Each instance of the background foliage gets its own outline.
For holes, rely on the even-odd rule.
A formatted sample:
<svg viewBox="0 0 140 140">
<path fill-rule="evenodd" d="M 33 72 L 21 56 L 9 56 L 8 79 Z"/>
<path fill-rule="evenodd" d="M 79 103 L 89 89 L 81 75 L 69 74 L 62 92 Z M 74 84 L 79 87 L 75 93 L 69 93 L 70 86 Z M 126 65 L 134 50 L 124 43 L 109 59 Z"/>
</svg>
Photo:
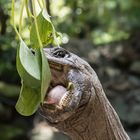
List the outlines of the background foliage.
<svg viewBox="0 0 140 140">
<path fill-rule="evenodd" d="M 62 42 L 63 46 L 83 57 L 95 68 L 108 94 L 107 94 L 110 100 L 118 111 L 122 121 L 127 131 L 133 140 L 140 140 L 140 121 L 139 117 L 140 113 L 140 91 L 139 87 L 140 83 L 140 44 L 139 40 L 140 34 L 140 0 L 79 0 L 75 1 L 65 0 L 46 0 L 48 11 L 57 30 L 61 32 L 62 36 Z M 18 96 L 20 82 L 15 65 L 16 49 L 19 44 L 14 31 L 10 24 L 11 0 L 0 0 L 0 138 L 4 140 L 29 139 L 33 140 L 35 139 L 40 140 L 35 135 L 40 130 L 46 130 L 47 134 L 48 140 L 53 136 L 53 140 L 59 137 L 62 139 L 62 135 L 55 131 L 53 134 L 49 127 L 46 128 L 44 124 L 40 125 L 38 117 L 22 117 L 15 111 L 14 106 Z M 28 27 L 23 25 L 22 35 L 27 43 L 28 41 Z M 17 8 L 16 16 L 18 19 L 18 9 L 20 6 L 18 0 L 15 7 Z M 41 129 L 38 130 L 36 126 Z"/>
</svg>

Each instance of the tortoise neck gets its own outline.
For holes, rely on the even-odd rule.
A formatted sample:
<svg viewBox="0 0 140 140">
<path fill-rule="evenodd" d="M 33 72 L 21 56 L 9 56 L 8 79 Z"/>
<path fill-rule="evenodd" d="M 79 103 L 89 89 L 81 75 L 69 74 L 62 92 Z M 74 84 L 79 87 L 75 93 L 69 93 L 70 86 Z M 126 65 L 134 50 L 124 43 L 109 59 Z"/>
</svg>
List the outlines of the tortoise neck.
<svg viewBox="0 0 140 140">
<path fill-rule="evenodd" d="M 100 94 L 91 95 L 91 96 L 90 100 L 86 106 L 80 108 L 75 114 L 75 115 L 66 120 L 60 130 L 67 134 L 72 140 L 130 140 L 129 136 L 126 133 L 123 127 L 117 114 L 109 102 L 105 95 L 103 91 L 97 91 L 94 93 L 98 93 Z"/>
</svg>

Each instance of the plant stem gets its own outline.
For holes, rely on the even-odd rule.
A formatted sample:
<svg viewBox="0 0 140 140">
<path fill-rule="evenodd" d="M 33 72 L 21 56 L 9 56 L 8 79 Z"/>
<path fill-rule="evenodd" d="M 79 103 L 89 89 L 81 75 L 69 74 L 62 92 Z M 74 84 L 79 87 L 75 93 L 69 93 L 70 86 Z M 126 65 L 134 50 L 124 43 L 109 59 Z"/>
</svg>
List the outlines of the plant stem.
<svg viewBox="0 0 140 140">
<path fill-rule="evenodd" d="M 37 35 L 38 41 L 40 47 L 43 47 L 40 37 L 38 27 L 37 21 L 35 8 L 35 4 L 34 0 L 32 0 L 33 12 L 34 17 L 35 27 Z"/>
<path fill-rule="evenodd" d="M 18 35 L 19 39 L 21 39 L 21 35 L 19 33 L 17 29 L 14 21 L 16 20 L 14 20 L 15 16 L 14 12 L 15 6 L 15 0 L 12 0 L 12 8 L 11 12 L 12 10 L 11 15 L 12 19 L 11 17 L 12 21 L 12 24 L 17 35 Z"/>
<path fill-rule="evenodd" d="M 52 23 L 53 33 L 54 40 L 58 47 L 60 47 L 58 40 L 56 36 L 56 32 L 54 27 Z"/>
<path fill-rule="evenodd" d="M 25 0 L 25 5 L 26 11 L 28 18 L 30 18 L 32 14 L 31 13 L 28 6 L 28 0 Z"/>
<path fill-rule="evenodd" d="M 46 9 L 45 1 L 43 0 L 42 1 L 44 10 L 45 9 Z"/>
<path fill-rule="evenodd" d="M 43 10 L 43 5 L 42 7 L 40 0 L 37 0 L 41 10 L 42 8 Z"/>
<path fill-rule="evenodd" d="M 20 16 L 19 21 L 19 34 L 21 34 L 22 23 L 23 13 L 25 2 L 25 0 L 22 1 Z"/>
</svg>

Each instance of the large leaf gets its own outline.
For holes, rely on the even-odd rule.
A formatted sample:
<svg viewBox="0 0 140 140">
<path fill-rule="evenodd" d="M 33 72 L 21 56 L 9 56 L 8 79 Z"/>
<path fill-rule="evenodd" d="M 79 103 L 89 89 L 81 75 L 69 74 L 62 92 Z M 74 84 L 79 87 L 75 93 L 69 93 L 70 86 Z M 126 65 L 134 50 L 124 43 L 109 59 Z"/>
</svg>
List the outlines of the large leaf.
<svg viewBox="0 0 140 140">
<path fill-rule="evenodd" d="M 46 92 L 49 86 L 51 79 L 51 74 L 47 59 L 44 53 L 43 48 L 40 48 L 42 63 L 42 67 L 41 82 L 41 101 L 42 103 L 46 94 Z"/>
<path fill-rule="evenodd" d="M 16 108 L 19 113 L 25 116 L 28 116 L 33 114 L 37 109 L 40 103 L 43 102 L 45 95 L 50 83 L 51 77 L 50 71 L 47 59 L 43 50 L 43 48 L 37 49 L 38 50 L 33 53 L 31 51 L 21 39 L 21 43 L 20 46 L 17 51 L 17 69 L 20 76 L 23 82 L 22 81 L 22 86 L 20 94 L 20 96 L 16 105 Z"/>
<path fill-rule="evenodd" d="M 43 45 L 44 46 L 49 44 L 53 42 L 54 36 L 53 37 L 54 33 L 54 29 L 49 17 L 49 16 L 45 10 L 41 11 L 39 15 L 37 17 L 37 22 L 40 38 Z M 31 27 L 30 34 L 30 40 L 33 48 L 39 47 L 38 39 L 35 26 L 35 23 L 33 23 Z"/>
<path fill-rule="evenodd" d="M 41 62 L 40 58 L 41 56 L 39 51 L 36 51 L 34 55 L 31 51 L 21 39 L 21 41 L 20 46 L 17 51 L 17 56 L 16 60 L 17 64 L 17 69 L 19 74 L 21 78 L 28 86 L 36 88 L 39 87 L 41 82 L 40 79 L 41 71 L 40 73 Z"/>
<path fill-rule="evenodd" d="M 36 90 L 38 89 L 31 88 L 25 85 L 23 81 L 22 86 L 19 98 L 16 104 L 16 109 L 21 115 L 28 116 L 32 115 L 37 110 L 39 105 L 40 105 L 40 91 Z"/>
<path fill-rule="evenodd" d="M 16 108 L 19 113 L 26 116 L 32 115 L 37 109 L 40 103 L 43 102 L 45 96 L 50 83 L 51 77 L 50 71 L 47 59 L 44 53 L 43 48 L 42 46 L 41 48 L 38 42 L 38 39 L 35 26 L 35 23 L 33 23 L 31 29 L 30 33 L 30 37 L 32 48 L 34 48 L 34 53 L 30 50 L 24 42 L 25 41 L 21 40 L 20 46 L 17 51 L 17 69 L 22 81 L 22 86 L 20 96 L 16 105 Z M 43 45 L 46 45 L 53 42 L 55 37 L 55 30 L 51 22 L 49 17 L 45 11 L 44 10 L 38 15 L 37 20 L 38 28 L 41 41 Z"/>
</svg>

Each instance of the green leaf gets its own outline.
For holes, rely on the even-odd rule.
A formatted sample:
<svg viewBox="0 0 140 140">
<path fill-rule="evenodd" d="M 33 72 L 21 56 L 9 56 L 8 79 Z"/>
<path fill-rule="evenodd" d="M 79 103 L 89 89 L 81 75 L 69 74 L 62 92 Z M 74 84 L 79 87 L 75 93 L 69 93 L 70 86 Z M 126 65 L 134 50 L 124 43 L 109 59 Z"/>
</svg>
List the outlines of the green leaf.
<svg viewBox="0 0 140 140">
<path fill-rule="evenodd" d="M 40 86 L 40 79 L 41 71 L 40 73 L 41 61 L 40 63 L 41 59 L 40 61 L 41 57 L 40 59 L 41 56 L 39 51 L 35 51 L 35 53 L 34 55 L 31 51 L 26 45 L 23 41 L 22 39 L 20 45 L 20 46 L 17 51 L 17 56 L 16 60 L 17 64 L 15 65 L 17 65 L 17 69 L 20 76 L 26 84 L 27 85 L 31 87 L 35 87 L 36 88 Z"/>
<path fill-rule="evenodd" d="M 32 115 L 38 108 L 40 104 L 40 93 L 37 89 L 31 88 L 27 86 L 23 83 L 22 82 L 22 86 L 19 98 L 16 104 L 16 109 L 21 115 L 28 116 Z"/>
<path fill-rule="evenodd" d="M 37 17 L 37 22 L 40 38 L 43 45 L 44 46 L 49 44 L 53 42 L 54 37 L 53 36 L 54 29 L 49 17 L 49 16 L 45 10 L 41 11 L 40 13 Z M 33 47 L 34 48 L 40 47 L 39 46 L 39 44 L 36 31 L 35 27 L 35 23 L 33 23 L 31 27 L 30 34 L 30 40 Z"/>
<path fill-rule="evenodd" d="M 34 52 L 36 53 L 34 55 L 31 51 L 21 39 L 21 43 L 20 46 L 17 51 L 17 69 L 20 76 L 23 82 L 22 81 L 22 86 L 19 99 L 18 100 L 16 106 L 17 111 L 21 114 L 25 116 L 28 116 L 33 114 L 37 109 L 40 103 L 43 102 L 45 95 L 50 83 L 51 77 L 50 71 L 47 59 L 44 52 L 43 48 L 41 48 Z"/>
<path fill-rule="evenodd" d="M 41 101 L 42 103 L 46 94 L 46 92 L 49 86 L 51 79 L 51 74 L 47 59 L 44 52 L 43 48 L 40 48 L 41 55 L 42 61 L 42 68 L 41 83 Z"/>
</svg>

